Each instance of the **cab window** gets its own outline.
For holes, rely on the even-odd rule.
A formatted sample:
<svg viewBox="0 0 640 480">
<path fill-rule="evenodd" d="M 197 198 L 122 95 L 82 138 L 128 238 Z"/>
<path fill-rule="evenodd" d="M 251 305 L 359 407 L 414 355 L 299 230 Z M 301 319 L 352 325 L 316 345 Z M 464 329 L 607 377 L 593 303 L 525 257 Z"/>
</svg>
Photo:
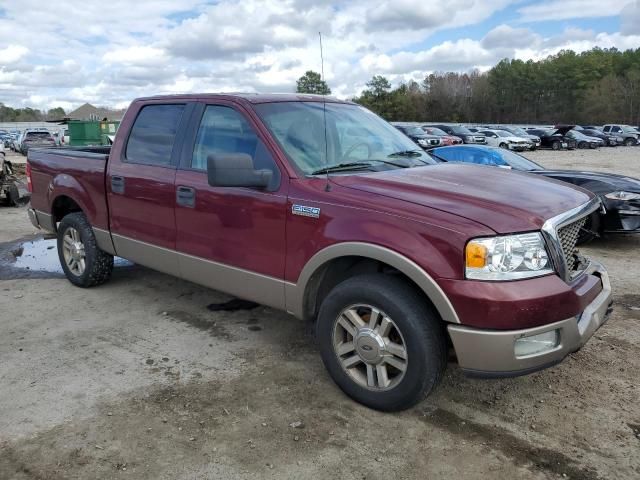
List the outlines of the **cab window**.
<svg viewBox="0 0 640 480">
<path fill-rule="evenodd" d="M 171 162 L 173 147 L 176 134 L 185 105 L 147 105 L 141 109 L 132 127 L 125 151 L 126 162 L 152 165 L 169 166 Z"/>
<path fill-rule="evenodd" d="M 272 156 L 243 115 L 230 107 L 210 105 L 205 108 L 196 137 L 190 168 L 197 170 L 207 170 L 207 158 L 212 154 L 229 153 L 245 153 L 251 157 L 256 170 L 266 169 L 274 172 L 268 190 L 276 190 L 280 183 L 280 172 Z"/>
</svg>

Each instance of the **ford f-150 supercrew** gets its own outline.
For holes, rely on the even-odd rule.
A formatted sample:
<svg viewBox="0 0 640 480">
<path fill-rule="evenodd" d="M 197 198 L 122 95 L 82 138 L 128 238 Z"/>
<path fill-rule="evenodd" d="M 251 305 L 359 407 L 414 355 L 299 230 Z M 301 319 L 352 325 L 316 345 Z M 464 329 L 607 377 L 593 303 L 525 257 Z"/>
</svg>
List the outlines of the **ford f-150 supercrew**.
<svg viewBox="0 0 640 480">
<path fill-rule="evenodd" d="M 575 247 L 579 231 L 600 202 L 593 195 L 579 188 L 524 173 L 459 164 L 437 164 L 401 132 L 363 107 L 336 99 L 303 95 L 204 94 L 137 99 L 127 111 L 111 147 L 29 149 L 27 182 L 32 191 L 30 217 L 34 225 L 57 234 L 59 258 L 67 277 L 75 286 L 88 287 L 103 283 L 111 276 L 114 255 L 242 298 L 287 311 L 314 322 L 322 360 L 337 385 L 351 397 L 370 407 L 390 411 L 409 407 L 431 392 L 441 378 L 452 349 L 462 371 L 481 377 L 519 376 L 553 365 L 580 348 L 609 317 L 612 294 L 607 272 L 600 264 L 581 255 Z"/>
</svg>

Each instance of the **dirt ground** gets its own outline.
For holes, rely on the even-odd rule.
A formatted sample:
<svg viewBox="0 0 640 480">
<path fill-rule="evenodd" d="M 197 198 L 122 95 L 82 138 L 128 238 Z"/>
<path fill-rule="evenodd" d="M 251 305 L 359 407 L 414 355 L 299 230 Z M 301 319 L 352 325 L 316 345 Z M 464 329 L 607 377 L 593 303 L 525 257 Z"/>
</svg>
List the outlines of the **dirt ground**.
<svg viewBox="0 0 640 480">
<path fill-rule="evenodd" d="M 399 414 L 382 414 L 356 404 L 341 393 L 324 371 L 309 327 L 286 314 L 263 307 L 244 311 L 210 312 L 206 305 L 227 300 L 225 295 L 137 266 L 120 264 L 108 285 L 86 290 L 75 288 L 55 270 L 55 243 L 40 240 L 27 218 L 25 208 L 0 208 L 0 479 L 127 478 L 135 479 L 272 478 L 308 479 L 543 478 L 603 479 L 640 477 L 640 268 L 638 236 L 598 239 L 582 250 L 609 267 L 617 305 L 610 320 L 583 349 L 552 369 L 521 378 L 489 381 L 466 379 L 452 363 L 437 392 L 414 408 Z M 617 172 L 640 177 L 640 148 L 615 148 L 596 151 L 534 152 L 528 156 L 547 166 Z"/>
</svg>

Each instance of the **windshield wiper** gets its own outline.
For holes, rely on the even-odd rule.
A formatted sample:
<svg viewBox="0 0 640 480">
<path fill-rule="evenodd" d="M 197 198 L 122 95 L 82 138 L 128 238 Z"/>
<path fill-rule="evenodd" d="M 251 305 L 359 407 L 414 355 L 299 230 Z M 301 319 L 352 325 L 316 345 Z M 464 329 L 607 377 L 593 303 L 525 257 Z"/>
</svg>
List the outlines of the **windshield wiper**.
<svg viewBox="0 0 640 480">
<path fill-rule="evenodd" d="M 448 163 L 447 162 L 449 161 L 444 158 L 432 152 L 429 152 L 429 155 L 433 157 L 442 162 Z"/>
<path fill-rule="evenodd" d="M 391 157 L 396 157 L 394 156 L 402 157 L 421 156 L 422 154 L 422 150 L 416 149 L 412 149 L 414 150 L 405 150 L 392 153 L 386 156 Z"/>
<path fill-rule="evenodd" d="M 320 168 L 311 172 L 311 175 L 314 175 L 338 171 L 359 170 L 368 169 L 372 167 L 371 163 L 365 162 L 346 162 L 327 166 Z"/>
</svg>

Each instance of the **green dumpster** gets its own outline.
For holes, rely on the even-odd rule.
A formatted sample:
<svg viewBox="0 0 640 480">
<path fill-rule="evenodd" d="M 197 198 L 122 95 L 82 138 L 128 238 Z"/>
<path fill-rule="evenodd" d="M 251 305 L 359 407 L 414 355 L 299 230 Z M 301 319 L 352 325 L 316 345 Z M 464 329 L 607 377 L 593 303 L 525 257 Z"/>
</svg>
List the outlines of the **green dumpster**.
<svg viewBox="0 0 640 480">
<path fill-rule="evenodd" d="M 119 121 L 79 121 L 73 120 L 68 122 L 69 138 L 70 136 L 69 145 L 74 146 L 106 145 L 110 144 L 108 137 L 115 135 L 120 123 Z"/>
</svg>

